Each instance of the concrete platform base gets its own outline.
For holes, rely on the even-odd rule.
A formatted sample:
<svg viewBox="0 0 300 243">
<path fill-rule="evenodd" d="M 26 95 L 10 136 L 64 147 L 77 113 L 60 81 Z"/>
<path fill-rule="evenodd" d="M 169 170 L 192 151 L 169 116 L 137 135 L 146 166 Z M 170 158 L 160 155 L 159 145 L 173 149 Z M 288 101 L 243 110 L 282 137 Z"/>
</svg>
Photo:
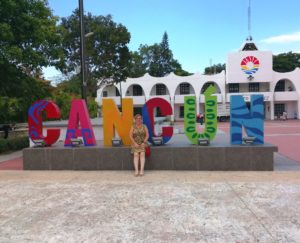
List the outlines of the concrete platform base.
<svg viewBox="0 0 300 243">
<path fill-rule="evenodd" d="M 199 146 L 191 145 L 186 141 L 184 141 L 184 136 L 177 135 L 177 137 L 170 143 L 166 145 L 157 147 L 151 146 L 152 153 L 146 162 L 145 170 L 200 170 L 223 171 L 270 171 L 274 169 L 274 154 L 277 150 L 277 147 L 269 144 L 259 145 L 248 145 L 234 146 L 229 144 L 228 139 L 225 135 L 220 135 L 212 142 L 210 146 Z M 66 148 L 61 145 L 45 148 L 28 148 L 23 151 L 23 160 L 24 170 L 133 170 L 132 157 L 129 147 L 105 147 L 100 143 L 94 147 L 88 147 Z"/>
</svg>

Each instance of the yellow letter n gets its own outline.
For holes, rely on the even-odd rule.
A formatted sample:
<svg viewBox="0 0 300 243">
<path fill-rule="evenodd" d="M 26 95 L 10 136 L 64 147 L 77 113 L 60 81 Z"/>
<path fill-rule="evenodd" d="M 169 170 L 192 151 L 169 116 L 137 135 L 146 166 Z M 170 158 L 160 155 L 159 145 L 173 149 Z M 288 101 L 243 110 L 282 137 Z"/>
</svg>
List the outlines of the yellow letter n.
<svg viewBox="0 0 300 243">
<path fill-rule="evenodd" d="M 108 99 L 103 99 L 103 123 L 104 141 L 104 145 L 108 146 L 112 146 L 112 139 L 116 136 L 115 132 L 117 132 L 122 141 L 124 145 L 131 145 L 129 134 L 133 121 L 133 102 L 132 98 L 126 98 L 122 99 L 122 113 L 120 113 L 113 99 L 106 98 Z"/>
</svg>

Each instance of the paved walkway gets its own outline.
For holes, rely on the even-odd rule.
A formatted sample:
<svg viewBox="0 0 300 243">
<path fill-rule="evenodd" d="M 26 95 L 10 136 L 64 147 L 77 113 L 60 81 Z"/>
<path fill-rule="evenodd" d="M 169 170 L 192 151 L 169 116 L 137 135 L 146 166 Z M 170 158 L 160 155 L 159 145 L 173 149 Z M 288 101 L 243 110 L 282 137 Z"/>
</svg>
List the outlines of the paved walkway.
<svg viewBox="0 0 300 243">
<path fill-rule="evenodd" d="M 145 176 L 136 178 L 129 172 L 122 171 L 118 172 L 101 171 L 93 172 L 61 172 L 0 171 L 0 242 L 300 242 L 300 172 L 195 172 L 157 171 L 147 172 Z"/>
<path fill-rule="evenodd" d="M 278 146 L 279 153 L 292 160 L 296 161 L 300 163 L 300 120 L 289 120 L 285 121 L 265 121 L 265 142 L 273 144 Z M 228 134 L 230 129 L 229 127 L 230 125 L 228 121 L 227 123 L 218 123 L 218 128 Z"/>
<path fill-rule="evenodd" d="M 22 151 L 16 151 L 16 152 L 1 154 L 0 155 L 0 163 L 10 160 L 15 159 L 22 157 Z"/>
<path fill-rule="evenodd" d="M 18 151 L 16 152 L 11 153 L 7 154 L 4 154 L 0 155 L 0 170 L 23 170 L 23 156 L 22 151 Z"/>
</svg>

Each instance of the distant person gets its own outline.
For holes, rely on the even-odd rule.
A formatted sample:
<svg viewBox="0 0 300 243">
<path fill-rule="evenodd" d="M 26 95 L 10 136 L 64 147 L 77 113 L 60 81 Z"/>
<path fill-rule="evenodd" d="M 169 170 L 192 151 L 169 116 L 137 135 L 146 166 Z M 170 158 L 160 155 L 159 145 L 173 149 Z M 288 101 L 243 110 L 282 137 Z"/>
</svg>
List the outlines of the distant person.
<svg viewBox="0 0 300 243">
<path fill-rule="evenodd" d="M 196 122 L 199 123 L 200 123 L 200 114 L 197 114 L 197 117 Z"/>
<path fill-rule="evenodd" d="M 200 124 L 203 125 L 204 119 L 204 114 L 200 113 L 199 120 Z"/>
<path fill-rule="evenodd" d="M 287 120 L 287 112 L 285 110 L 283 113 L 283 120 Z"/>
<path fill-rule="evenodd" d="M 9 126 L 11 125 L 6 124 L 4 126 L 3 124 L 4 138 L 5 139 L 7 139 L 9 134 L 9 131 L 13 129 Z"/>
<path fill-rule="evenodd" d="M 130 131 L 130 137 L 132 144 L 132 148 L 131 152 L 132 152 L 134 157 L 133 160 L 135 172 L 134 175 L 137 176 L 139 175 L 142 176 L 144 175 L 145 157 L 145 147 L 148 146 L 147 140 L 148 142 L 149 135 L 147 127 L 143 124 L 142 117 L 140 114 L 136 114 L 134 118 L 134 123 Z M 140 164 L 140 173 L 139 170 L 139 162 Z"/>
</svg>

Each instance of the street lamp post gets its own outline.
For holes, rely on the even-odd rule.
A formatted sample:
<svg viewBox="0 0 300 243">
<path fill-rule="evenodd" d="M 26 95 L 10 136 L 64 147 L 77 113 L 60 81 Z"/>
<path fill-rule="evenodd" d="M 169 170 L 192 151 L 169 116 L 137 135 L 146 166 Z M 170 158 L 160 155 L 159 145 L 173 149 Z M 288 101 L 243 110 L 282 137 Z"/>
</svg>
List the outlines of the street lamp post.
<svg viewBox="0 0 300 243">
<path fill-rule="evenodd" d="M 86 99 L 85 100 L 87 103 L 86 91 L 87 85 L 86 80 L 85 55 L 85 44 L 84 23 L 84 19 L 83 0 L 79 0 L 79 4 L 80 20 L 80 48 L 81 66 L 81 84 L 82 82 L 81 89 L 82 99 Z"/>
<path fill-rule="evenodd" d="M 86 83 L 85 87 L 86 97 L 87 95 L 87 85 L 90 80 L 91 76 L 89 70 L 89 66 L 90 60 L 89 62 L 89 57 L 86 47 L 87 49 L 87 45 L 86 45 L 88 38 L 92 36 L 93 34 L 94 36 L 94 32 L 90 32 L 84 35 L 84 41 L 85 39 L 84 44 L 85 42 L 84 50 L 85 64 L 84 62 L 85 66 L 85 83 Z"/>
<path fill-rule="evenodd" d="M 122 81 L 119 82 L 120 88 L 120 112 L 122 112 L 122 87 L 121 83 Z M 127 67 L 123 68 L 122 67 L 122 71 L 126 70 Z"/>
<path fill-rule="evenodd" d="M 121 81 L 119 82 L 120 88 L 120 112 L 122 112 L 122 90 Z"/>
</svg>

